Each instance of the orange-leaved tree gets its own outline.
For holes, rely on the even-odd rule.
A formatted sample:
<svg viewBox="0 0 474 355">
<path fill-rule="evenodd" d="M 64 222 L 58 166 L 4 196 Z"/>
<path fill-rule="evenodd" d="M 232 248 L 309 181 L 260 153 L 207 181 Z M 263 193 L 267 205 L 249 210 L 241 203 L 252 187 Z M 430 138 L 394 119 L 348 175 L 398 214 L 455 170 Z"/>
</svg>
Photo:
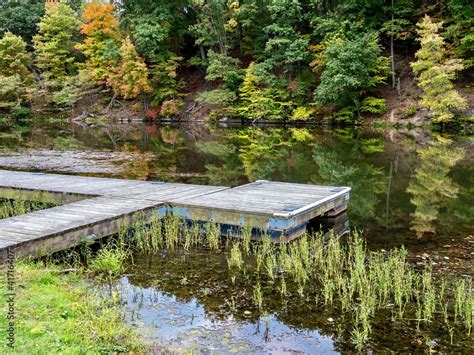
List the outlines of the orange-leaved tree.
<svg viewBox="0 0 474 355">
<path fill-rule="evenodd" d="M 84 42 L 75 47 L 82 51 L 86 57 L 86 61 L 83 67 L 88 73 L 89 77 L 97 83 L 106 84 L 110 75 L 117 67 L 120 57 L 119 52 L 121 40 L 121 35 L 118 26 L 118 20 L 114 17 L 115 5 L 112 4 L 108 5 L 102 3 L 95 2 L 86 4 L 83 13 L 83 23 L 81 27 L 81 33 L 86 36 Z"/>
<path fill-rule="evenodd" d="M 109 84 L 117 95 L 127 99 L 134 98 L 143 93 L 151 92 L 151 86 L 148 77 L 148 70 L 146 65 L 143 60 L 139 55 L 129 37 L 127 37 L 123 42 L 120 51 L 120 58 L 121 62 L 117 72 L 109 78 Z"/>
</svg>

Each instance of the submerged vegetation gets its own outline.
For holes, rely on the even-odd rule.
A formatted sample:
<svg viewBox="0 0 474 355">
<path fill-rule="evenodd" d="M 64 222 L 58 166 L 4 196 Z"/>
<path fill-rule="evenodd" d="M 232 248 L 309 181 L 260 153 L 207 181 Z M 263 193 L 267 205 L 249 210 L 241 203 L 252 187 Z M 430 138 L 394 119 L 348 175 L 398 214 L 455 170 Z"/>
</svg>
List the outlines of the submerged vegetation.
<svg viewBox="0 0 474 355">
<path fill-rule="evenodd" d="M 193 258 L 194 249 L 223 254 L 228 264 L 220 272 L 225 273 L 232 297 L 220 301 L 232 314 L 242 309 L 251 310 L 268 321 L 268 315 L 280 308 L 288 309 L 290 300 L 302 313 L 321 312 L 330 315 L 327 322 L 337 324 L 333 331 L 334 340 L 345 344 L 344 349 L 369 349 L 377 346 L 377 329 L 381 326 L 413 332 L 412 338 L 421 339 L 430 347 L 431 339 L 435 339 L 443 350 L 459 342 L 457 349 L 472 345 L 474 319 L 474 282 L 468 277 L 455 278 L 433 273 L 430 262 L 415 267 L 407 260 L 408 252 L 404 247 L 383 251 L 368 250 L 363 237 L 355 230 L 343 239 L 333 234 L 306 234 L 291 242 L 274 243 L 268 235 L 261 233 L 261 242 L 251 241 L 253 231 L 247 227 L 234 231 L 222 239 L 220 226 L 214 223 L 190 223 L 170 214 L 145 223 L 137 213 L 135 224 L 130 228 L 121 228 L 117 236 L 110 238 L 98 249 L 84 244 L 74 250 L 63 252 L 45 262 L 20 262 L 16 264 L 18 284 L 21 289 L 17 300 L 19 349 L 26 351 L 35 350 L 50 350 L 53 343 L 57 351 L 104 351 L 121 352 L 142 349 L 142 341 L 124 325 L 120 295 L 113 287 L 114 282 L 132 267 L 137 253 L 155 258 L 166 259 Z M 22 202 L 7 201 L 3 208 L 10 215 L 39 208 Z M 108 291 L 95 293 L 91 287 L 97 281 L 106 283 Z M 181 275 L 181 283 L 187 284 L 187 274 Z M 64 274 L 58 263 L 68 268 Z M 404 343 L 404 339 L 396 338 L 397 343 Z M 81 328 L 79 334 L 75 330 L 79 324 Z M 30 312 L 31 307 L 35 307 L 35 312 Z"/>
<path fill-rule="evenodd" d="M 367 249 L 363 238 L 356 230 L 344 241 L 334 235 L 305 235 L 293 242 L 274 244 L 268 235 L 263 234 L 261 242 L 249 242 L 247 228 L 216 242 L 214 230 L 220 229 L 217 225 L 204 226 L 197 223 L 190 225 L 170 215 L 163 219 L 156 219 L 145 225 L 139 222 L 131 231 L 123 230 L 117 238 L 117 243 L 112 250 L 122 253 L 120 245 L 127 250 L 134 249 L 146 254 L 157 255 L 166 250 L 169 257 L 174 258 L 175 252 L 195 249 L 222 250 L 227 256 L 229 282 L 236 286 L 251 282 L 250 298 L 245 299 L 254 304 L 254 308 L 263 315 L 268 313 L 267 305 L 274 304 L 277 294 L 283 304 L 298 297 L 307 309 L 332 309 L 339 326 L 336 337 L 350 341 L 356 349 L 361 350 L 370 345 L 373 338 L 373 328 L 390 320 L 395 328 L 401 323 L 424 338 L 436 337 L 440 330 L 450 334 L 450 343 L 441 344 L 449 347 L 453 342 L 472 337 L 472 329 L 474 322 L 474 284 L 470 278 L 449 278 L 444 275 L 434 275 L 429 263 L 415 269 L 407 260 L 407 251 L 402 247 L 387 251 L 374 252 Z M 237 302 L 233 299 L 227 302 L 233 309 Z"/>
</svg>

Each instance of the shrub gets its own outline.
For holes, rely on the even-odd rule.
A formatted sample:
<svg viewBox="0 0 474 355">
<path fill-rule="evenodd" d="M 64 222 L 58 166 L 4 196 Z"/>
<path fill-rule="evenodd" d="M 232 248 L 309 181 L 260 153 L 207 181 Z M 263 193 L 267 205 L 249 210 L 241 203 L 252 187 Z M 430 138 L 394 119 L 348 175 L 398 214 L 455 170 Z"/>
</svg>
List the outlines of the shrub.
<svg viewBox="0 0 474 355">
<path fill-rule="evenodd" d="M 383 99 L 372 97 L 366 97 L 362 102 L 360 109 L 361 112 L 366 112 L 376 114 L 382 114 L 386 112 L 386 110 L 385 99 Z"/>
<path fill-rule="evenodd" d="M 147 110 L 145 115 L 146 117 L 147 118 L 152 120 L 157 119 L 159 111 L 160 111 L 160 107 L 158 106 L 152 106 Z"/>
<path fill-rule="evenodd" d="M 417 110 L 417 105 L 413 103 L 414 104 L 411 104 L 402 110 L 402 113 L 403 117 L 407 118 L 412 117 L 416 114 Z"/>
<path fill-rule="evenodd" d="M 312 108 L 308 106 L 297 106 L 293 111 L 291 118 L 291 120 L 296 120 L 305 121 L 311 119 L 311 117 L 314 112 Z"/>
<path fill-rule="evenodd" d="M 233 114 L 233 105 L 237 99 L 236 93 L 226 89 L 214 89 L 216 90 L 206 91 L 198 94 L 196 101 L 199 103 L 207 104 L 211 106 L 211 112 L 210 116 L 214 116 L 217 117 L 225 115 Z"/>
<path fill-rule="evenodd" d="M 20 106 L 17 106 L 12 109 L 10 113 L 10 116 L 15 119 L 26 119 L 30 118 L 31 114 L 31 112 L 28 108 Z"/>
<path fill-rule="evenodd" d="M 223 54 L 217 53 L 210 49 L 208 53 L 209 59 L 209 64 L 207 68 L 206 80 L 213 81 L 220 79 L 223 83 L 224 87 L 231 90 L 236 90 L 242 80 L 243 74 L 243 70 L 239 67 L 241 62 L 237 59 Z"/>
<path fill-rule="evenodd" d="M 354 108 L 352 107 L 345 107 L 340 110 L 334 114 L 334 119 L 339 122 L 352 123 L 354 122 L 356 117 L 355 118 Z"/>
<path fill-rule="evenodd" d="M 79 82 L 74 76 L 65 81 L 65 83 L 61 90 L 54 93 L 52 97 L 52 101 L 55 105 L 59 107 L 68 108 L 72 107 L 76 103 L 80 96 L 81 92 Z"/>
<path fill-rule="evenodd" d="M 163 102 L 160 112 L 160 116 L 165 117 L 176 117 L 180 115 L 183 109 L 184 105 L 181 99 L 174 99 L 174 100 L 170 100 Z"/>
</svg>

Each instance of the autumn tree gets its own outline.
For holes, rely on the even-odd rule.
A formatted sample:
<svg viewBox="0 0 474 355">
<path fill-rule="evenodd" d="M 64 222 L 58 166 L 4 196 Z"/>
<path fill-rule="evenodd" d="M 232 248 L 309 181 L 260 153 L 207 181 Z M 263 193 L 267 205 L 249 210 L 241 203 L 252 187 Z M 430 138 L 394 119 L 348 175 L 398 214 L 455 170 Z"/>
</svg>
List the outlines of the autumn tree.
<svg viewBox="0 0 474 355">
<path fill-rule="evenodd" d="M 76 73 L 76 59 L 72 52 L 76 43 L 76 38 L 79 33 L 79 27 L 80 23 L 71 7 L 67 4 L 65 0 L 61 0 L 59 4 L 55 6 L 48 6 L 44 16 L 39 24 L 39 33 L 33 37 L 33 43 L 35 51 L 35 64 L 42 72 L 46 87 L 51 91 L 57 91 L 62 88 L 66 78 Z"/>
<path fill-rule="evenodd" d="M 138 54 L 134 46 L 129 37 L 127 37 L 123 42 L 120 51 L 120 65 L 116 73 L 110 76 L 108 83 L 112 88 L 116 95 L 128 99 L 134 98 L 143 93 L 147 93 L 151 91 L 151 87 L 148 78 L 148 70 L 146 65 Z"/>
<path fill-rule="evenodd" d="M 278 90 L 266 86 L 262 77 L 262 73 L 258 73 L 258 67 L 253 61 L 245 71 L 245 73 L 242 84 L 239 89 L 242 104 L 237 111 L 245 118 L 253 120 L 260 119 L 284 119 L 287 115 L 290 109 L 291 104 L 284 100 L 284 93 Z"/>
<path fill-rule="evenodd" d="M 108 5 L 96 2 L 86 4 L 83 13 L 83 23 L 81 27 L 81 33 L 86 36 L 85 40 L 80 44 L 75 47 L 82 51 L 86 57 L 86 61 L 82 67 L 87 73 L 92 81 L 102 84 L 106 84 L 110 73 L 114 72 L 118 64 L 120 57 L 121 34 L 118 28 L 118 21 L 114 16 L 115 6 L 112 4 Z"/>
<path fill-rule="evenodd" d="M 463 67 L 461 59 L 449 59 L 443 37 L 439 33 L 442 27 L 442 23 L 436 23 L 432 21 L 430 17 L 426 15 L 417 25 L 417 32 L 421 47 L 416 53 L 416 61 L 410 64 L 417 77 L 418 85 L 423 91 L 423 98 L 420 104 L 424 107 L 430 109 L 434 117 L 434 122 L 450 122 L 455 116 L 455 112 L 467 108 L 467 103 L 454 88 L 452 81 L 455 79 L 456 72 L 460 71 Z"/>
<path fill-rule="evenodd" d="M 32 61 L 31 54 L 26 51 L 26 44 L 20 36 L 15 35 L 8 31 L 0 41 L 0 108 L 11 108 L 19 105 L 27 99 L 33 83 L 33 77 L 28 67 L 30 66 Z"/>
</svg>

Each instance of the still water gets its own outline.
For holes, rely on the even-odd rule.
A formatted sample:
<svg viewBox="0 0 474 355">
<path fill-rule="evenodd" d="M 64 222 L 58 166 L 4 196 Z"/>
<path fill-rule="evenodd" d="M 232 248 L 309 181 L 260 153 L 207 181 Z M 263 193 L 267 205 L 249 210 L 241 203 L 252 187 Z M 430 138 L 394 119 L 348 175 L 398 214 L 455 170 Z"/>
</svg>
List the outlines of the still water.
<svg viewBox="0 0 474 355">
<path fill-rule="evenodd" d="M 381 129 L 305 127 L 211 127 L 201 124 L 174 126 L 135 124 L 79 125 L 57 120 L 49 120 L 42 123 L 20 123 L 12 127 L 0 125 L 0 168 L 120 177 L 132 179 L 153 180 L 234 186 L 259 179 L 306 183 L 339 185 L 352 187 L 348 216 L 350 225 L 363 231 L 370 249 L 387 249 L 405 244 L 414 263 L 430 258 L 439 271 L 460 274 L 474 274 L 474 141 L 468 133 L 443 134 L 424 129 Z M 226 257 L 203 251 L 195 251 L 178 257 L 134 255 L 134 264 L 120 280 L 118 285 L 127 308 L 127 319 L 145 333 L 149 339 L 169 348 L 226 352 L 230 351 L 261 352 L 273 351 L 313 353 L 346 351 L 352 348 L 332 335 L 338 325 L 327 320 L 335 317 L 328 311 L 314 310 L 314 314 L 296 304 L 271 306 L 267 315 L 257 315 L 245 307 L 245 296 L 238 303 L 234 297 L 236 290 L 230 287 Z M 370 346 L 375 350 L 396 348 L 401 351 L 414 351 L 413 343 L 394 345 L 393 337 L 404 330 L 394 327 Z"/>
</svg>

